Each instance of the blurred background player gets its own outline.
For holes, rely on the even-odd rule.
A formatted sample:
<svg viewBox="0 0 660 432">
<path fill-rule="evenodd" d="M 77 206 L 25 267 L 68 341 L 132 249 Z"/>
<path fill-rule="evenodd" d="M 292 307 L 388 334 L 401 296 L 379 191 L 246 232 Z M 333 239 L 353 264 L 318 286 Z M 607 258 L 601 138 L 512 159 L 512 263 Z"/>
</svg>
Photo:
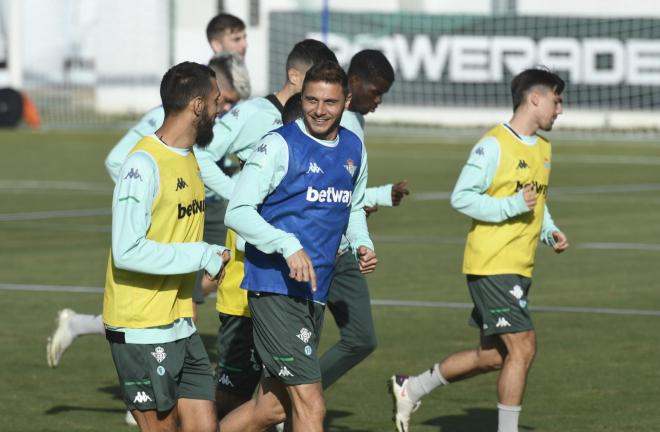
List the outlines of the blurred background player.
<svg viewBox="0 0 660 432">
<path fill-rule="evenodd" d="M 207 40 L 214 53 L 229 52 L 234 52 L 245 58 L 247 47 L 247 39 L 245 23 L 239 18 L 233 15 L 225 13 L 220 13 L 210 20 L 206 29 Z"/>
<path fill-rule="evenodd" d="M 472 227 L 468 235 L 464 254 L 463 269 L 473 302 L 472 321 L 480 330 L 479 348 L 453 353 L 418 376 L 393 375 L 387 383 L 393 398 L 394 424 L 399 432 L 409 432 L 410 416 L 418 407 L 422 397 L 438 387 L 496 370 L 501 370 L 497 386 L 498 402 L 498 432 L 518 432 L 518 421 L 528 373 L 536 354 L 536 335 L 527 303 L 536 251 L 539 239 L 560 253 L 568 247 L 567 237 L 555 226 L 548 210 L 546 199 L 550 173 L 551 145 L 546 139 L 537 134 L 538 130 L 550 131 L 558 115 L 562 114 L 562 95 L 564 81 L 557 75 L 544 69 L 528 69 L 517 75 L 510 83 L 514 113 L 509 123 L 500 124 L 488 132 L 474 147 L 460 175 L 451 197 L 451 204 L 457 210 L 473 219 Z"/>
<path fill-rule="evenodd" d="M 213 137 L 213 125 L 220 109 L 220 92 L 214 72 L 207 66 L 185 61 L 169 69 L 162 79 L 160 91 L 165 117 L 163 124 L 154 133 L 137 142 L 122 167 L 113 195 L 112 216 L 112 243 L 107 269 L 103 307 L 103 320 L 124 401 L 143 431 L 173 431 L 180 425 L 184 431 L 217 431 L 214 401 L 214 382 L 208 356 L 193 320 L 192 294 L 196 271 L 204 270 L 207 278 L 220 279 L 223 264 L 228 260 L 224 247 L 202 242 L 205 207 L 205 193 L 192 147 L 195 142 L 200 146 L 208 145 Z"/>
</svg>

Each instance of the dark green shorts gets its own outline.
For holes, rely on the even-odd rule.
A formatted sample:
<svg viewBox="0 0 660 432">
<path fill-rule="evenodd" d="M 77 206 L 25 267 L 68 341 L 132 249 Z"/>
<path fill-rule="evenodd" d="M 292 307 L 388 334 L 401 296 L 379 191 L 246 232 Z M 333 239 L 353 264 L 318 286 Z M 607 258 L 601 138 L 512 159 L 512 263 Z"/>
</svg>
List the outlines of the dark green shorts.
<svg viewBox="0 0 660 432">
<path fill-rule="evenodd" d="M 323 324 L 324 306 L 310 300 L 269 293 L 260 293 L 248 292 L 248 301 L 253 322 L 254 329 L 253 333 L 255 346 L 264 366 L 264 376 L 276 378 L 288 385 L 310 384 L 321 381 L 321 374 L 317 351 Z"/>
<path fill-rule="evenodd" d="M 528 306 L 528 294 L 531 284 L 531 279 L 523 276 L 510 274 L 482 276 L 467 275 L 467 282 L 474 305 L 471 318 L 472 323 L 480 328 L 484 335 L 488 335 L 520 332 L 534 329 Z"/>
<path fill-rule="evenodd" d="M 131 344 L 110 342 L 112 356 L 118 375 L 123 399 L 129 409 L 143 411 L 147 410 L 168 411 L 173 408 L 179 398 L 210 400 L 215 400 L 215 393 L 213 375 L 209 359 L 200 337 L 196 332 L 191 336 L 174 342 L 158 344 Z"/>
<path fill-rule="evenodd" d="M 227 207 L 227 200 L 216 197 L 216 198 L 205 199 L 204 227 L 203 240 L 207 243 L 217 245 L 225 245 L 227 229 L 224 223 L 224 218 Z M 201 284 L 202 278 L 204 274 L 204 270 L 200 270 L 197 275 L 193 292 L 193 301 L 198 304 L 204 303 L 205 300 Z"/>
<path fill-rule="evenodd" d="M 219 318 L 221 323 L 217 339 L 218 363 L 216 371 L 217 390 L 239 395 L 248 398 L 252 396 L 259 382 L 261 375 L 261 361 L 254 348 L 252 319 L 248 317 L 228 315 L 220 313 Z"/>
</svg>

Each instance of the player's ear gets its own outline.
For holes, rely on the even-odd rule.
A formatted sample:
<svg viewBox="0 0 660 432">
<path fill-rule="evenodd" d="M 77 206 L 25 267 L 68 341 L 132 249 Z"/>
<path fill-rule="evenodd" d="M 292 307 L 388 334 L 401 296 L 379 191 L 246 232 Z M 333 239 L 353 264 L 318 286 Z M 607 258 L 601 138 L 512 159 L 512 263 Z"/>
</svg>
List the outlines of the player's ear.
<svg viewBox="0 0 660 432">
<path fill-rule="evenodd" d="M 223 47 L 221 42 L 220 41 L 216 39 L 212 39 L 209 43 L 214 54 L 217 54 L 222 52 L 223 51 Z"/>
<path fill-rule="evenodd" d="M 536 91 L 531 91 L 529 96 L 528 99 L 532 106 L 538 106 L 540 98 L 540 96 L 538 92 Z"/>
<path fill-rule="evenodd" d="M 345 103 L 344 110 L 348 110 L 350 105 L 350 103 L 352 99 L 352 94 L 353 93 L 349 92 L 346 97 L 346 101 Z"/>
<path fill-rule="evenodd" d="M 195 97 L 191 102 L 193 114 L 197 117 L 199 117 L 202 113 L 204 109 L 204 104 L 202 98 L 198 96 L 199 97 Z"/>
<path fill-rule="evenodd" d="M 354 89 L 358 87 L 361 83 L 362 82 L 359 76 L 356 75 L 352 75 L 348 77 L 349 89 L 353 90 Z"/>
<path fill-rule="evenodd" d="M 304 74 L 303 74 L 298 70 L 294 68 L 291 68 L 287 70 L 287 77 L 289 82 L 293 85 L 297 87 L 297 86 L 302 85 L 302 81 L 304 78 Z"/>
</svg>

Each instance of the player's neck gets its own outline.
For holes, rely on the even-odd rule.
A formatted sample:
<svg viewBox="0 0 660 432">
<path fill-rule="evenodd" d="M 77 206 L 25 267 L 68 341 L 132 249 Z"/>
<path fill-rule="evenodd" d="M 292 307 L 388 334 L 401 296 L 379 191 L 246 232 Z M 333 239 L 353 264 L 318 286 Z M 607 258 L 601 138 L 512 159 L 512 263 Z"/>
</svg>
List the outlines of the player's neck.
<svg viewBox="0 0 660 432">
<path fill-rule="evenodd" d="M 180 148 L 189 149 L 194 145 L 196 137 L 196 132 L 194 126 L 188 124 L 180 118 L 175 117 L 165 119 L 164 124 L 154 133 L 165 145 L 175 148 Z"/>
<path fill-rule="evenodd" d="M 284 85 L 279 91 L 275 93 L 275 95 L 279 102 L 284 106 L 290 97 L 299 92 L 288 82 L 284 84 Z"/>
<path fill-rule="evenodd" d="M 529 136 L 533 135 L 537 132 L 538 128 L 536 122 L 532 121 L 524 116 L 515 113 L 511 119 L 508 123 L 512 130 L 518 134 L 522 136 Z"/>
</svg>

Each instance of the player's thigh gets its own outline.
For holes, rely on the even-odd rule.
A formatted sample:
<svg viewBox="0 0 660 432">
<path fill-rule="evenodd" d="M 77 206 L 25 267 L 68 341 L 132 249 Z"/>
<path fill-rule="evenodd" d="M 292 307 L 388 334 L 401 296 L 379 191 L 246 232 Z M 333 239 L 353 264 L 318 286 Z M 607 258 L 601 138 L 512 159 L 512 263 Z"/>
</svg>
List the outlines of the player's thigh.
<svg viewBox="0 0 660 432">
<path fill-rule="evenodd" d="M 320 304 L 308 300 L 275 294 L 250 292 L 248 298 L 249 305 L 252 317 L 254 341 L 256 349 L 264 366 L 264 377 L 269 378 L 274 378 L 287 385 L 308 384 L 321 382 L 321 373 L 317 352 L 323 321 L 324 308 Z"/>
<path fill-rule="evenodd" d="M 192 399 L 197 400 L 210 401 L 212 406 L 215 399 L 215 385 L 212 367 L 211 367 L 208 355 L 199 334 L 195 333 L 185 340 L 185 356 L 179 380 L 177 391 L 177 400 L 184 399 Z"/>
<path fill-rule="evenodd" d="M 359 270 L 357 261 L 351 252 L 347 252 L 338 257 L 336 263 L 327 303 L 329 309 L 342 333 L 342 338 L 351 337 L 358 339 L 373 339 L 375 345 L 375 333 L 371 308 L 370 297 L 366 278 Z"/>
<path fill-rule="evenodd" d="M 531 286 L 531 279 L 519 275 L 509 274 L 501 275 L 479 276 L 467 275 L 468 286 L 474 305 L 472 313 L 472 320 L 481 330 L 485 336 L 522 332 L 533 330 L 534 326 L 528 306 L 528 293 Z"/>
<path fill-rule="evenodd" d="M 252 318 L 248 317 L 229 315 L 220 313 L 219 317 L 221 324 L 218 332 L 217 341 L 218 363 L 216 369 L 216 387 L 218 392 L 227 393 L 238 396 L 244 400 L 251 398 L 259 382 L 261 375 L 261 361 L 254 347 Z"/>
<path fill-rule="evenodd" d="M 152 344 L 110 343 L 111 351 L 118 376 L 123 399 L 129 410 L 169 412 L 176 405 L 178 380 L 180 376 L 185 356 L 185 344 L 181 341 L 159 344 Z"/>
<path fill-rule="evenodd" d="M 217 421 L 214 402 L 210 400 L 205 400 L 181 398 L 177 402 L 177 410 L 182 432 L 215 432 L 217 429 Z"/>
</svg>

